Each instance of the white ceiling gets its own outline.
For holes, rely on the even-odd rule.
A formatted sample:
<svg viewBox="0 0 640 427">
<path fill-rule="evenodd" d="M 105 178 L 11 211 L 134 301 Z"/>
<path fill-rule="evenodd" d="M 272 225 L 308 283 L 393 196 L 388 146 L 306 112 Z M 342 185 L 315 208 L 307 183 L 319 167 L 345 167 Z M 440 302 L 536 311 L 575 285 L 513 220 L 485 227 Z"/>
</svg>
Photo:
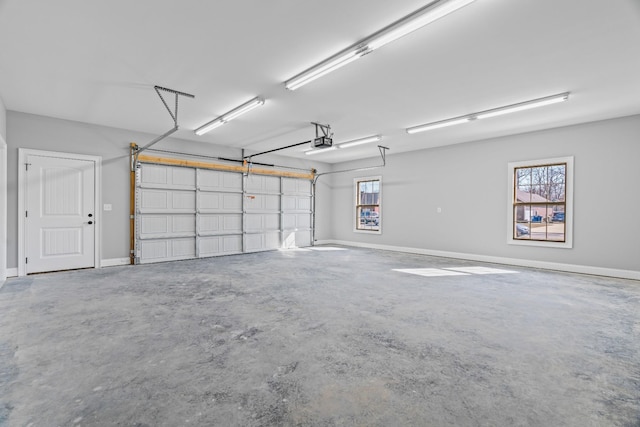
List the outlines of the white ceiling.
<svg viewBox="0 0 640 427">
<path fill-rule="evenodd" d="M 0 0 L 0 96 L 10 110 L 158 134 L 173 128 L 173 122 L 152 87 L 158 85 L 193 94 L 196 99 L 180 98 L 178 137 L 262 152 L 311 139 L 314 135 L 313 121 L 331 125 L 335 143 L 380 133 L 392 153 L 463 142 L 640 113 L 640 0 L 479 0 L 454 13 L 297 90 L 287 91 L 282 82 L 428 3 L 430 0 L 333 0 L 311 1 L 287 0 L 221 0 L 208 2 L 195 0 L 115 0 L 105 1 L 69 0 Z M 567 91 L 572 92 L 570 102 L 408 136 L 404 128 Z M 265 105 L 199 138 L 192 130 L 256 96 L 267 98 Z M 379 155 L 374 144 L 314 155 L 314 160 L 332 163 Z M 303 157 L 301 146 L 279 154 Z"/>
</svg>

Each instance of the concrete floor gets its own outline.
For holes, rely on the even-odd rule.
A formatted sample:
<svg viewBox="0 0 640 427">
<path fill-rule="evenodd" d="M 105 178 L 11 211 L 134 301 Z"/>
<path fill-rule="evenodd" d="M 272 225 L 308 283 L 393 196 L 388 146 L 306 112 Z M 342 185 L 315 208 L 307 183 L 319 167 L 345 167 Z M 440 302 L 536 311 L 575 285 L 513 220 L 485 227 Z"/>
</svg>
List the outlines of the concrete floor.
<svg viewBox="0 0 640 427">
<path fill-rule="evenodd" d="M 21 426 L 471 426 L 640 426 L 640 282 L 491 265 L 517 273 L 422 276 L 399 272 L 392 269 L 470 267 L 479 263 L 389 252 L 348 248 L 340 251 L 284 251 L 151 265 L 53 273 L 10 279 L 0 291 L 0 425 Z"/>
</svg>

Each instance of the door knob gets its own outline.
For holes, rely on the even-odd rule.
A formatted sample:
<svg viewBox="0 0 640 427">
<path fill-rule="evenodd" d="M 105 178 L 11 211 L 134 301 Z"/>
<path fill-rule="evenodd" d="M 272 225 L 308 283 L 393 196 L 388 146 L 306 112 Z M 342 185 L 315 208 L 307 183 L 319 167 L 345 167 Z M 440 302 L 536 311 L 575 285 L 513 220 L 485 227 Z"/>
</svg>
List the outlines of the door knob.
<svg viewBox="0 0 640 427">
<path fill-rule="evenodd" d="M 89 224 L 89 225 L 93 224 L 93 221 L 89 221 L 85 224 Z"/>
<path fill-rule="evenodd" d="M 88 214 L 88 217 L 91 218 L 93 216 L 90 212 L 90 214 Z"/>
</svg>

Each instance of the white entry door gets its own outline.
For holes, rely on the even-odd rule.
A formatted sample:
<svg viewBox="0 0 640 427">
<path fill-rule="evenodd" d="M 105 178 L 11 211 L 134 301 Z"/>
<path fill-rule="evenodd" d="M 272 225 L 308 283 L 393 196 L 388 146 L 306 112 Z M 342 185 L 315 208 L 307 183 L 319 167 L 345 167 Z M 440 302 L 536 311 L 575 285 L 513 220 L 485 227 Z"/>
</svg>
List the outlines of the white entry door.
<svg viewBox="0 0 640 427">
<path fill-rule="evenodd" d="M 31 273 L 91 267 L 95 267 L 95 250 L 96 226 L 95 197 L 96 161 L 28 154 L 25 158 L 24 172 L 26 180 L 25 195 L 25 232 L 24 236 L 26 273 Z"/>
</svg>

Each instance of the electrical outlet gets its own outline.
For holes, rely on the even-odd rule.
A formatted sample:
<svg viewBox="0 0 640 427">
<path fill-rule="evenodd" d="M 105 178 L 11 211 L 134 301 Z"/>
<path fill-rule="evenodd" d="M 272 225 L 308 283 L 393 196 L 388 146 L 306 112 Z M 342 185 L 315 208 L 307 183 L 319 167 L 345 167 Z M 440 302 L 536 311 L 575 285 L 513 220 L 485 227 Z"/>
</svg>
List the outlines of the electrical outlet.
<svg viewBox="0 0 640 427">
<path fill-rule="evenodd" d="M 438 214 L 442 213 L 442 209 L 441 207 L 437 207 L 436 211 Z"/>
</svg>

